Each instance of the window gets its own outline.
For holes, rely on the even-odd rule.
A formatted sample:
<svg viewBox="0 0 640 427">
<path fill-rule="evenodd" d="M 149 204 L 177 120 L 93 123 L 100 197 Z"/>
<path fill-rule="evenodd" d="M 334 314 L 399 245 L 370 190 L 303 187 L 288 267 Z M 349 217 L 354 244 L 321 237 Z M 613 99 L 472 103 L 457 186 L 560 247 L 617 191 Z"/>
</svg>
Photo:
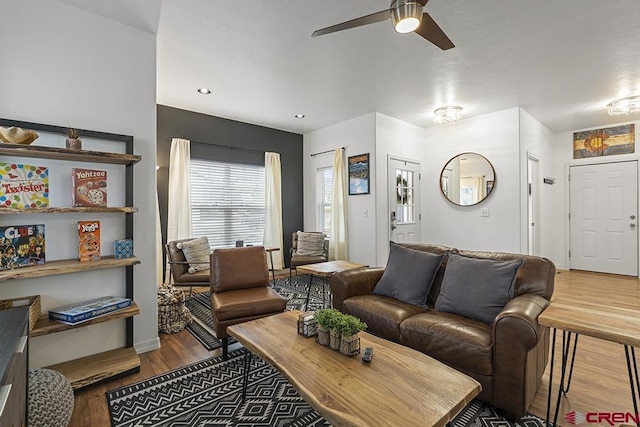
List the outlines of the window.
<svg viewBox="0 0 640 427">
<path fill-rule="evenodd" d="M 265 214 L 265 166 L 230 163 L 198 159 L 191 159 L 190 171 L 193 237 L 207 236 L 212 247 L 235 246 L 236 240 L 243 240 L 245 245 L 261 245 L 263 241 Z"/>
<path fill-rule="evenodd" d="M 410 170 L 398 169 L 397 167 L 396 172 L 396 219 L 399 224 L 415 222 L 415 215 L 414 192 L 415 188 L 414 183 L 414 172 Z"/>
<path fill-rule="evenodd" d="M 333 172 L 332 167 L 327 167 L 318 169 L 317 177 L 318 177 L 317 193 L 318 205 L 318 229 L 322 231 L 325 235 L 329 235 L 331 223 L 332 190 L 333 180 Z"/>
</svg>

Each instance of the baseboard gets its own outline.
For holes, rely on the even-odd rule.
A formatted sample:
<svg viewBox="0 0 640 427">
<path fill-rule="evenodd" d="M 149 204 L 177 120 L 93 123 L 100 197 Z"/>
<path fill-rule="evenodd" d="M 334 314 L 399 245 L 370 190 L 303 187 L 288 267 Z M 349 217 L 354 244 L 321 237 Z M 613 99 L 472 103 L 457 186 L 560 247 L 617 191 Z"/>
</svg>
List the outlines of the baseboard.
<svg viewBox="0 0 640 427">
<path fill-rule="evenodd" d="M 140 343 L 135 343 L 134 346 L 135 349 L 138 354 L 144 353 L 159 349 L 160 347 L 160 341 L 159 337 L 155 338 L 155 339 Z"/>
</svg>

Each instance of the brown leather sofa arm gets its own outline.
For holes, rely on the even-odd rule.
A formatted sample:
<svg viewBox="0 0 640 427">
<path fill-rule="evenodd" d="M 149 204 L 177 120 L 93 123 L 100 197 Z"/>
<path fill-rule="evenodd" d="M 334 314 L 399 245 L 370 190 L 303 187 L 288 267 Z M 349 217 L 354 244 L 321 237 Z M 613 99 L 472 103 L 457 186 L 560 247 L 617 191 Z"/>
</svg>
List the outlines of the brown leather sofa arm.
<svg viewBox="0 0 640 427">
<path fill-rule="evenodd" d="M 379 267 L 370 267 L 353 270 L 337 273 L 330 278 L 330 285 L 333 296 L 333 307 L 341 311 L 343 310 L 343 301 L 348 298 L 354 296 L 371 294 L 377 283 L 382 276 L 385 268 Z"/>
<path fill-rule="evenodd" d="M 494 405 L 502 408 L 510 414 L 519 418 L 525 414 L 539 384 L 548 360 L 549 338 L 548 328 L 538 324 L 538 317 L 551 302 L 542 296 L 531 294 L 525 294 L 512 299 L 498 315 L 493 325 L 494 343 L 494 358 L 493 362 L 494 370 Z"/>
</svg>

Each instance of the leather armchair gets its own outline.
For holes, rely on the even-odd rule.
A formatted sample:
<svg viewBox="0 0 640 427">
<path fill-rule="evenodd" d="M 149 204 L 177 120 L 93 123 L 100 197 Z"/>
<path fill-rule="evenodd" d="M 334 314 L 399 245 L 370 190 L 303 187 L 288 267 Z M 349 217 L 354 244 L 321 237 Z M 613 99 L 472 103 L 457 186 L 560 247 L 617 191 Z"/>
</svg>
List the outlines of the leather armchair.
<svg viewBox="0 0 640 427">
<path fill-rule="evenodd" d="M 274 291 L 269 285 L 269 271 L 267 263 L 267 255 L 263 246 L 252 246 L 252 247 L 220 249 L 214 250 L 210 257 L 211 261 L 211 303 L 214 328 L 217 337 L 223 341 L 223 358 L 227 359 L 229 336 L 227 332 L 227 327 L 233 325 L 283 312 L 286 308 L 286 300 Z"/>
<path fill-rule="evenodd" d="M 173 282 L 177 286 L 190 286 L 190 293 L 191 293 L 193 286 L 208 286 L 210 281 L 210 269 L 198 271 L 194 273 L 188 273 L 189 265 L 182 250 L 177 247 L 177 244 L 183 242 L 193 240 L 192 238 L 171 241 L 166 244 L 166 251 L 167 261 L 170 267 L 169 272 L 169 283 Z"/>
<path fill-rule="evenodd" d="M 296 253 L 298 246 L 298 236 L 297 232 L 293 232 L 292 239 L 292 246 L 290 250 L 291 254 L 290 267 L 290 281 L 291 283 L 292 274 L 293 270 L 298 266 L 319 263 L 328 261 L 328 250 L 326 236 L 325 237 L 325 242 L 323 246 L 323 255 L 319 256 L 315 255 L 299 255 Z M 319 231 L 318 234 L 322 234 Z"/>
</svg>

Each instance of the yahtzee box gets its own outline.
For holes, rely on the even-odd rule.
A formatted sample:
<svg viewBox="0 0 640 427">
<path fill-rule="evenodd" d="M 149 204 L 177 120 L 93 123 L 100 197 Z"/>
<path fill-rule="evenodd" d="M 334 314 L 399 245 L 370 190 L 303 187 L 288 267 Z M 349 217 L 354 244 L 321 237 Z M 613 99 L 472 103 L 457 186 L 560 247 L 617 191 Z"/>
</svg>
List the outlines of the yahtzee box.
<svg viewBox="0 0 640 427">
<path fill-rule="evenodd" d="M 100 237 L 100 221 L 78 221 L 78 237 L 79 241 L 78 256 L 79 261 L 92 261 L 100 259 L 100 249 L 101 244 Z"/>
<path fill-rule="evenodd" d="M 45 208 L 49 206 L 49 176 L 47 167 L 13 163 L 8 163 L 0 162 L 0 208 L 17 208 L 22 209 Z"/>
<path fill-rule="evenodd" d="M 37 225 L 22 225 L 4 226 L 0 227 L 0 270 L 7 270 L 41 264 L 45 264 L 45 226 L 41 224 Z"/>
<path fill-rule="evenodd" d="M 102 207 L 107 207 L 107 172 L 103 170 L 87 169 L 73 168 L 71 172 L 72 174 L 72 203 L 74 207 L 91 207 L 95 206 Z"/>
</svg>

